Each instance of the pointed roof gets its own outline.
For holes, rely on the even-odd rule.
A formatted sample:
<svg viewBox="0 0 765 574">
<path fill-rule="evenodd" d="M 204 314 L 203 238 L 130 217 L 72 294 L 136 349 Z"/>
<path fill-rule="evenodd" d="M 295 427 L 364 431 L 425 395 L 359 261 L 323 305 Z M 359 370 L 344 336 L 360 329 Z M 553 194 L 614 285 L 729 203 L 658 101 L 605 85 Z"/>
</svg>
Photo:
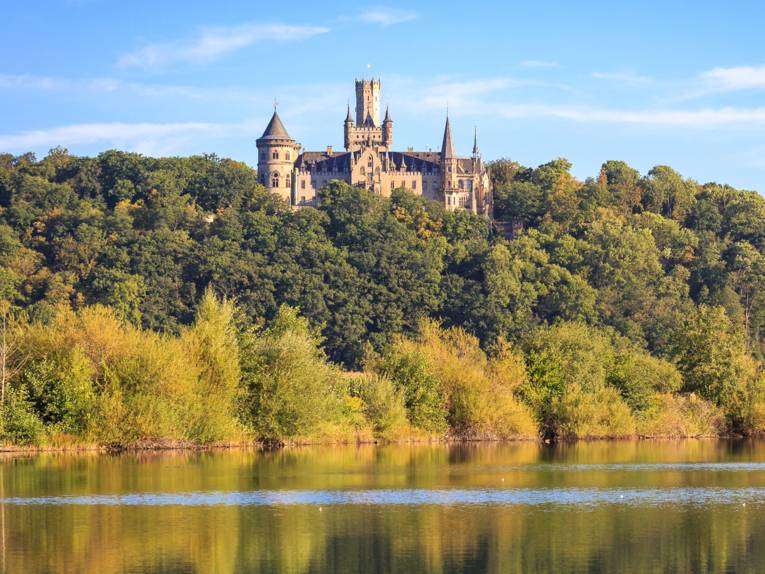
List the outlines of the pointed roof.
<svg viewBox="0 0 765 574">
<path fill-rule="evenodd" d="M 477 140 L 477 127 L 475 127 L 474 130 L 474 138 L 473 155 L 477 156 L 478 155 L 480 154 L 480 151 L 478 147 Z"/>
<path fill-rule="evenodd" d="M 452 158 L 456 157 L 456 155 L 452 141 L 451 131 L 449 119 L 448 115 L 447 115 L 443 139 L 441 154 L 442 158 Z"/>
<path fill-rule="evenodd" d="M 348 123 L 353 123 L 353 119 L 352 118 L 350 109 L 350 105 L 348 103 L 347 108 L 347 115 L 345 119 L 345 122 Z"/>
<path fill-rule="evenodd" d="M 260 139 L 264 140 L 273 139 L 291 139 L 278 115 L 277 111 L 275 109 L 273 115 L 263 134 Z"/>
<path fill-rule="evenodd" d="M 384 122 L 392 122 L 392 119 L 390 118 L 389 109 L 387 105 L 384 119 Z"/>
</svg>

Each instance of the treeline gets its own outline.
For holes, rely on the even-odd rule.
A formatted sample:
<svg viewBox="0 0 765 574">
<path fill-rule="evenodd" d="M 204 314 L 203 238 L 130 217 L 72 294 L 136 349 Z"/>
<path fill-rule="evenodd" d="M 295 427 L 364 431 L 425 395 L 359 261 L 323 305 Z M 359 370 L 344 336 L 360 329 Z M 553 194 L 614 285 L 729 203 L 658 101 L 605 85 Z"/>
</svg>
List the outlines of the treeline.
<svg viewBox="0 0 765 574">
<path fill-rule="evenodd" d="M 506 160 L 492 164 L 496 218 L 513 222 L 516 232 L 510 241 L 496 234 L 488 221 L 463 211 L 452 212 L 401 189 L 387 199 L 335 181 L 321 191 L 321 207 L 295 211 L 257 185 L 256 173 L 243 164 L 210 156 L 156 159 L 111 150 L 95 158 L 74 157 L 59 148 L 38 162 L 33 156 L 0 156 L 0 299 L 4 300 L 2 346 L 3 440 L 10 442 L 85 440 L 106 444 L 172 439 L 205 442 L 250 439 L 404 437 L 453 435 L 463 437 L 684 436 L 727 432 L 752 433 L 765 429 L 765 383 L 761 365 L 765 336 L 765 200 L 756 193 L 686 180 L 666 166 L 654 168 L 644 177 L 622 162 L 605 162 L 597 179 L 577 182 L 564 159 L 530 169 Z"/>
</svg>

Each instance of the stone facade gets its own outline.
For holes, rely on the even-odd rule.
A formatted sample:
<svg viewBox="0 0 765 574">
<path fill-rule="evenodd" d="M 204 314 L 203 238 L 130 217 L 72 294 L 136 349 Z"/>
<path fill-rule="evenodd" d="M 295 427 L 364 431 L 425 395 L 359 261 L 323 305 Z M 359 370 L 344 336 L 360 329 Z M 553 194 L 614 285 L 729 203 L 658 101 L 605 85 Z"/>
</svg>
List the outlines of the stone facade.
<svg viewBox="0 0 765 574">
<path fill-rule="evenodd" d="M 349 105 L 344 123 L 344 151 L 334 151 L 330 146 L 324 151 L 301 151 L 301 146 L 289 136 L 276 110 L 261 138 L 257 139 L 259 180 L 262 184 L 283 197 L 296 207 L 313 206 L 317 204 L 317 191 L 332 180 L 341 180 L 353 185 L 364 187 L 387 197 L 394 189 L 403 188 L 440 202 L 449 210 L 465 209 L 491 217 L 491 192 L 489 178 L 475 139 L 471 157 L 457 157 L 452 140 L 450 122 L 447 115 L 440 152 L 426 151 L 392 151 L 393 122 L 387 109 L 383 121 L 380 121 L 380 80 L 356 80 L 356 92 L 355 123 Z"/>
</svg>

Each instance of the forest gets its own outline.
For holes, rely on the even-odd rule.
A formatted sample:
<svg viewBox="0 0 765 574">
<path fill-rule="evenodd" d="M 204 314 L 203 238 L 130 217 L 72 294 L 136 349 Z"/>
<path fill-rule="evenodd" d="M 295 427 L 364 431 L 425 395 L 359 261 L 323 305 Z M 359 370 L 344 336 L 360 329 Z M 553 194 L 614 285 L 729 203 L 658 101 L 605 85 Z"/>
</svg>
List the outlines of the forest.
<svg viewBox="0 0 765 574">
<path fill-rule="evenodd" d="M 7 445 L 98 446 L 384 440 L 661 437 L 756 435 L 765 429 L 765 199 L 756 192 L 686 179 L 668 166 L 655 166 L 645 176 L 622 161 L 605 161 L 596 177 L 578 181 L 563 158 L 530 169 L 508 159 L 491 162 L 495 219 L 512 223 L 512 238 L 498 232 L 490 221 L 464 210 L 450 211 L 403 188 L 386 198 L 335 180 L 320 191 L 320 207 L 295 210 L 257 184 L 257 172 L 242 163 L 217 157 L 155 158 L 117 151 L 81 158 L 57 147 L 45 157 L 0 155 L 0 443 Z"/>
</svg>

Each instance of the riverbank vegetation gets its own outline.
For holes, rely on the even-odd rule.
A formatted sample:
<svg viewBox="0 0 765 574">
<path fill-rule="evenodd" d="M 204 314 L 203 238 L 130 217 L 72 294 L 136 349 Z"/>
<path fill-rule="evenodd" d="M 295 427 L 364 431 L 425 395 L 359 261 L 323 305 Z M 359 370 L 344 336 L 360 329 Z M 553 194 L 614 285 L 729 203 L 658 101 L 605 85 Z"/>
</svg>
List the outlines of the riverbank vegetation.
<svg viewBox="0 0 765 574">
<path fill-rule="evenodd" d="M 765 299 L 765 200 L 759 194 L 712 183 L 700 185 L 661 165 L 643 176 L 622 162 L 605 162 L 598 177 L 578 182 L 563 159 L 531 169 L 506 160 L 492 164 L 496 218 L 513 223 L 513 237 L 502 237 L 485 219 L 462 211 L 450 212 L 403 189 L 386 198 L 334 181 L 321 191 L 321 207 L 295 211 L 259 186 L 255 172 L 243 164 L 210 156 L 156 159 L 111 150 L 93 158 L 76 157 L 59 148 L 45 157 L 0 155 L 0 441 L 7 444 L 76 444 L 126 445 L 176 441 L 195 443 L 300 440 L 345 440 L 457 438 L 492 439 L 755 434 L 765 430 Z"/>
</svg>

